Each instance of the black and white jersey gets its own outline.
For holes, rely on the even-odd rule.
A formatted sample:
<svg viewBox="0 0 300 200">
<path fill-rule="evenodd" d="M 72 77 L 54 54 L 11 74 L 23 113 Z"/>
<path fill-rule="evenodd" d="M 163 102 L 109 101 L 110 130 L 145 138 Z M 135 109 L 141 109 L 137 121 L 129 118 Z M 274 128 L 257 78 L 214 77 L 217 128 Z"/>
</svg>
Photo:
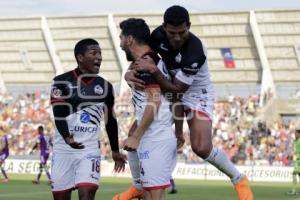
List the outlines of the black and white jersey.
<svg viewBox="0 0 300 200">
<path fill-rule="evenodd" d="M 104 115 L 105 109 L 112 109 L 114 104 L 113 87 L 108 81 L 97 75 L 81 75 L 79 68 L 76 69 L 57 76 L 54 78 L 51 90 L 51 102 L 52 106 L 65 105 L 64 109 L 67 109 L 67 115 L 61 119 L 59 115 L 60 114 L 54 115 L 56 121 L 63 120 L 67 120 L 68 129 L 69 133 L 74 135 L 75 142 L 81 142 L 85 146 L 84 150 L 99 148 L 100 126 L 101 123 L 104 119 Z M 75 152 L 79 150 L 72 148 L 66 144 L 62 136 L 64 130 L 60 130 L 56 129 L 56 134 L 53 145 L 54 152 L 62 151 L 63 152 Z"/>
<path fill-rule="evenodd" d="M 210 87 L 211 84 L 209 71 L 208 70 L 207 53 L 207 49 L 200 40 L 194 34 L 190 33 L 189 37 L 181 49 L 176 50 L 172 50 L 169 43 L 165 32 L 162 26 L 160 26 L 153 31 L 151 35 L 151 45 L 154 50 L 159 53 L 159 54 L 166 65 L 169 72 L 173 78 L 175 77 L 182 82 L 190 86 L 190 90 L 197 90 L 200 88 L 205 88 Z"/>
<path fill-rule="evenodd" d="M 160 98 L 161 100 L 160 106 L 156 116 L 151 124 L 145 132 L 141 140 L 148 139 L 146 140 L 158 141 L 166 139 L 175 137 L 172 129 L 171 129 L 173 122 L 172 114 L 170 106 L 170 102 L 161 94 Z M 148 103 L 146 93 L 143 91 L 132 88 L 132 102 L 134 106 L 136 119 L 138 124 L 139 125 L 143 117 L 145 109 Z M 142 79 L 145 83 L 145 88 L 156 88 L 160 87 L 151 74 L 146 72 L 141 72 L 137 78 Z M 151 57 L 165 77 L 165 78 L 170 79 L 170 77 L 166 69 L 166 67 L 162 60 L 158 56 L 155 52 L 148 52 L 145 56 L 147 55 Z"/>
</svg>

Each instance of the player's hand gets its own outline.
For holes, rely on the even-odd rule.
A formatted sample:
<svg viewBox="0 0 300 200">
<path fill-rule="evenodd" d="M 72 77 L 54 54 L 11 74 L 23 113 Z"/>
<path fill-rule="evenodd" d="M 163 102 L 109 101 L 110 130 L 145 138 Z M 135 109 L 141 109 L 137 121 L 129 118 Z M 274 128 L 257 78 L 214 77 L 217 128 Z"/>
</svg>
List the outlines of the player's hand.
<svg viewBox="0 0 300 200">
<path fill-rule="evenodd" d="M 157 67 L 153 60 L 150 56 L 147 56 L 143 58 L 138 58 L 134 63 L 134 69 L 138 70 L 136 71 L 141 71 L 150 73 L 154 73 L 157 68 Z"/>
<path fill-rule="evenodd" d="M 124 78 L 125 78 L 126 81 L 131 88 L 134 88 L 140 90 L 144 90 L 145 88 L 144 84 L 146 83 L 140 79 L 136 78 L 136 77 L 138 74 L 139 73 L 135 70 L 128 70 L 125 74 Z"/>
<path fill-rule="evenodd" d="M 139 145 L 139 141 L 136 137 L 132 136 L 128 137 L 126 140 L 125 138 L 124 145 L 123 149 L 130 152 L 132 151 L 136 151 Z"/>
<path fill-rule="evenodd" d="M 177 149 L 178 149 L 182 148 L 185 142 L 185 140 L 183 136 L 183 134 L 178 134 L 176 135 L 177 141 Z"/>
<path fill-rule="evenodd" d="M 76 142 L 74 139 L 73 135 L 71 135 L 65 138 L 65 142 L 70 146 L 75 149 L 83 149 L 84 147 L 85 146 L 81 143 Z"/>
<path fill-rule="evenodd" d="M 118 172 L 123 172 L 125 170 L 126 156 L 117 151 L 113 151 L 112 153 L 112 157 L 115 163 L 114 170 L 115 172 L 120 173 Z"/>
</svg>

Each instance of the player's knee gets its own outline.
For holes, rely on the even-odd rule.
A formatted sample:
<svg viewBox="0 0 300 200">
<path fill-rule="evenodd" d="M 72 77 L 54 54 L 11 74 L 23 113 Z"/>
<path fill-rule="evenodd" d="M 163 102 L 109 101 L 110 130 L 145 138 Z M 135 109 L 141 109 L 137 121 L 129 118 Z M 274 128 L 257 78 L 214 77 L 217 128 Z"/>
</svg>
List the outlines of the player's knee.
<svg viewBox="0 0 300 200">
<path fill-rule="evenodd" d="M 194 153 L 203 159 L 207 158 L 209 155 L 211 151 L 212 147 L 212 145 L 208 144 L 199 145 L 195 145 L 191 144 L 193 145 L 191 146 Z"/>
</svg>

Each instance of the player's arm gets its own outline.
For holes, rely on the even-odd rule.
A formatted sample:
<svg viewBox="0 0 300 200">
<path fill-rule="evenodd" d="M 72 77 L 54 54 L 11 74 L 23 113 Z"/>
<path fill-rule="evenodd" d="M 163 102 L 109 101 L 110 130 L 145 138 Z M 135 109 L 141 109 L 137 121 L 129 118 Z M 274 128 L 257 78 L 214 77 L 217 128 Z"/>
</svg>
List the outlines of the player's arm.
<svg viewBox="0 0 300 200">
<path fill-rule="evenodd" d="M 145 83 L 142 79 L 141 79 L 137 77 L 139 74 L 135 68 L 134 67 L 134 63 L 131 63 L 126 72 L 124 76 L 125 81 L 126 81 L 129 86 L 129 87 L 138 89 L 139 90 L 144 90 L 145 86 L 144 87 Z"/>
<path fill-rule="evenodd" d="M 180 149 L 184 144 L 185 140 L 183 134 L 183 126 L 184 112 L 184 108 L 180 100 L 176 99 L 175 98 L 175 102 L 173 102 L 172 107 L 173 116 L 175 127 L 175 133 L 177 140 L 177 149 Z"/>
<path fill-rule="evenodd" d="M 136 128 L 132 135 L 126 140 L 125 141 L 124 149 L 130 151 L 136 150 L 139 144 L 140 140 L 144 133 L 153 121 L 159 109 L 161 101 L 160 97 L 161 91 L 159 87 L 156 87 L 152 88 L 146 88 L 145 91 L 147 98 L 147 104 L 144 111 L 143 116 L 140 123 Z"/>
<path fill-rule="evenodd" d="M 83 149 L 84 147 L 85 146 L 80 143 L 76 142 L 73 137 L 74 136 L 69 133 L 68 123 L 67 125 L 66 117 L 71 114 L 71 105 L 66 102 L 66 98 L 67 94 L 64 90 L 63 86 L 66 84 L 56 83 L 54 79 L 54 82 L 51 87 L 51 101 L 55 124 L 58 131 L 60 135 L 64 138 L 65 142 L 73 148 L 78 149 Z"/>
<path fill-rule="evenodd" d="M 106 106 L 105 113 L 105 125 L 109 140 L 112 152 L 112 157 L 115 163 L 114 170 L 117 172 L 124 171 L 126 162 L 125 160 L 125 156 L 120 153 L 119 150 L 118 131 L 118 126 L 117 121 L 115 117 L 116 116 L 114 110 L 114 102 L 113 89 L 111 85 L 109 83 L 108 88 L 108 93 L 107 98 L 105 103 L 107 107 Z"/>
<path fill-rule="evenodd" d="M 189 85 L 182 81 L 175 78 L 173 82 L 170 80 L 166 79 L 160 70 L 149 56 L 147 56 L 147 57 L 139 59 L 136 61 L 134 66 L 136 70 L 146 72 L 152 74 L 157 83 L 160 85 L 162 91 L 165 93 L 167 92 L 172 93 L 175 95 L 184 93 L 189 87 Z M 127 73 L 125 78 L 130 79 L 132 75 L 128 74 Z M 127 80 L 132 82 L 136 82 L 133 80 Z"/>
<path fill-rule="evenodd" d="M 34 145 L 29 153 L 30 154 L 32 154 L 34 150 L 38 147 L 38 143 L 36 141 L 35 145 Z"/>
<path fill-rule="evenodd" d="M 117 120 L 116 120 L 114 111 L 112 108 L 108 108 L 107 110 L 105 122 L 105 125 L 109 140 L 112 152 L 119 152 L 118 134 L 118 127 Z"/>
<path fill-rule="evenodd" d="M 132 135 L 136 129 L 137 127 L 137 120 L 135 120 L 131 126 L 128 133 L 128 136 L 132 136 Z"/>
</svg>

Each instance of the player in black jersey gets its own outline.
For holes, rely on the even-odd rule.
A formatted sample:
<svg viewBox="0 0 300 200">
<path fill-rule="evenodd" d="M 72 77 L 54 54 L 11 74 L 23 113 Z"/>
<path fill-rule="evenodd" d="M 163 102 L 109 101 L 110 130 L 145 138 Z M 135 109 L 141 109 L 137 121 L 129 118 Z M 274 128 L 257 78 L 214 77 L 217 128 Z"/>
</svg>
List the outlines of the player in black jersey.
<svg viewBox="0 0 300 200">
<path fill-rule="evenodd" d="M 78 189 L 79 200 L 93 200 L 98 187 L 100 176 L 100 162 L 101 160 L 99 139 L 100 135 L 100 124 L 104 120 L 112 151 L 112 157 L 115 162 L 115 171 L 119 172 L 125 169 L 125 160 L 123 155 L 119 153 L 118 136 L 118 128 L 113 109 L 114 104 L 113 87 L 110 83 L 98 75 L 102 59 L 101 50 L 98 42 L 92 39 L 85 39 L 78 42 L 75 47 L 74 52 L 78 67 L 73 70 L 57 76 L 53 80 L 51 92 L 51 100 L 56 128 L 56 133 L 53 145 L 52 172 L 52 189 L 54 200 L 70 200 L 72 189 Z"/>
<path fill-rule="evenodd" d="M 135 62 L 131 71 L 127 72 L 125 78 L 128 82 L 134 82 L 136 87 L 143 88 L 143 81 L 135 77 L 136 71 L 143 71 L 150 72 L 161 87 L 163 91 L 172 93 L 176 97 L 180 96 L 180 100 L 184 106 L 177 106 L 175 115 L 178 117 L 182 115 L 183 107 L 187 116 L 190 133 L 191 146 L 193 151 L 200 157 L 213 165 L 228 176 L 231 180 L 235 187 L 239 200 L 253 200 L 253 195 L 246 176 L 240 174 L 233 164 L 228 158 L 223 150 L 212 146 L 212 119 L 214 96 L 213 88 L 210 80 L 210 76 L 208 70 L 208 66 L 206 49 L 201 40 L 189 31 L 191 25 L 188 11 L 184 8 L 180 6 L 172 6 L 165 11 L 164 16 L 164 20 L 163 25 L 159 27 L 152 32 L 151 42 L 153 47 L 160 55 L 167 66 L 167 68 L 172 77 L 172 81 L 166 80 L 150 59 L 141 59 Z"/>
</svg>

